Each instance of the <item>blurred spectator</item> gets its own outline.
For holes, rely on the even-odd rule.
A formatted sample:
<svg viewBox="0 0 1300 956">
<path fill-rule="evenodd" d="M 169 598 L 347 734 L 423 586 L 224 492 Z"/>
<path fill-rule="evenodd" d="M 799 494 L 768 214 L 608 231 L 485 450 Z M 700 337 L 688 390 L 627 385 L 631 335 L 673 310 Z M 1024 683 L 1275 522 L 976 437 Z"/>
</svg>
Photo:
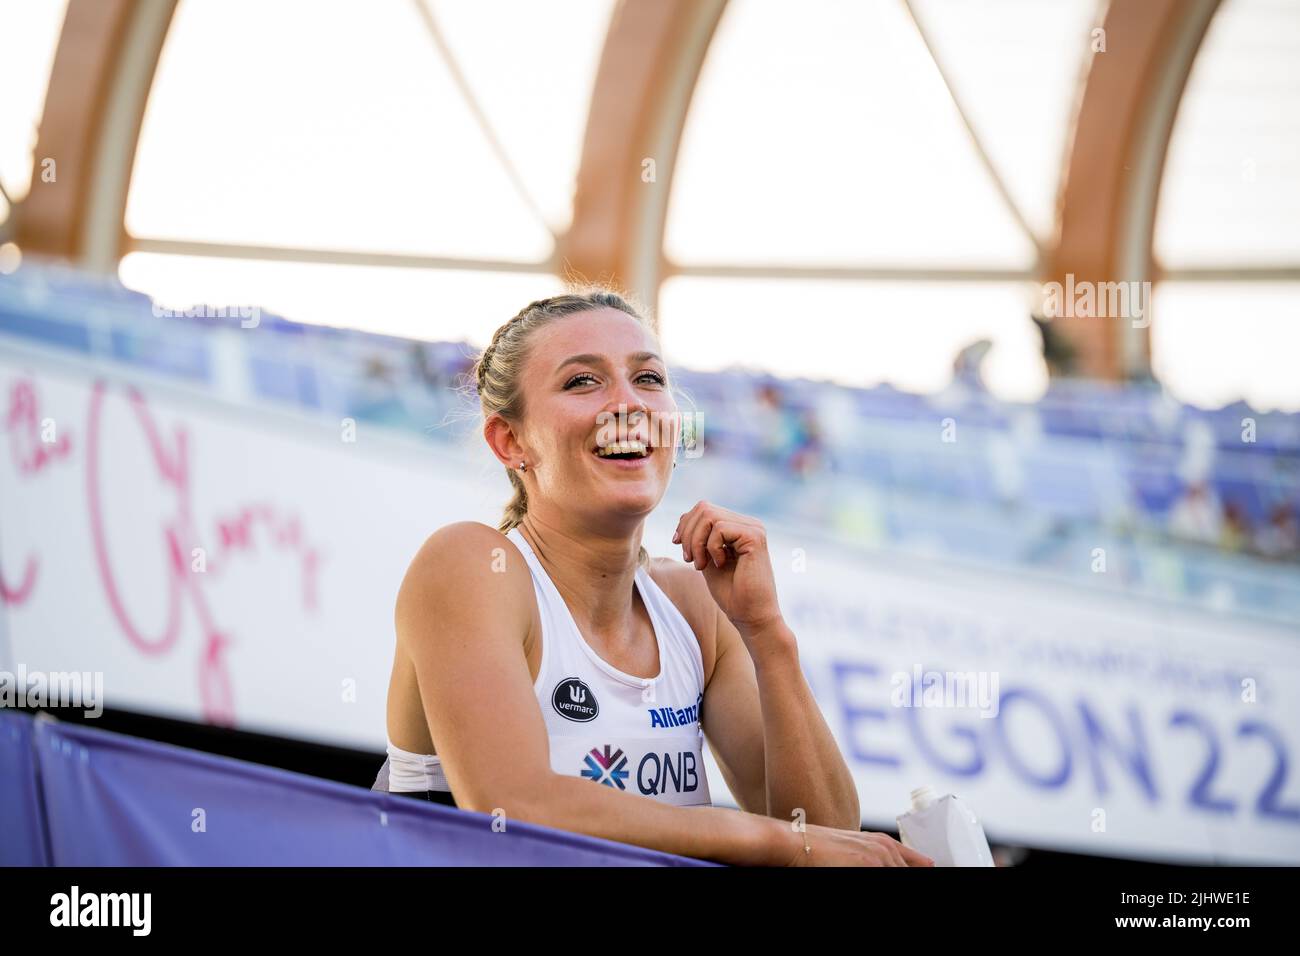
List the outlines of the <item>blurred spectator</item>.
<svg viewBox="0 0 1300 956">
<path fill-rule="evenodd" d="M 786 443 L 786 435 L 785 414 L 779 389 L 774 384 L 766 383 L 759 387 L 755 399 L 755 420 L 758 427 L 759 445 L 759 453 L 762 460 L 769 464 L 780 464 Z"/>
<path fill-rule="evenodd" d="M 1276 558 L 1295 557 L 1300 550 L 1300 529 L 1297 525 L 1296 509 L 1288 503 L 1279 503 L 1271 510 L 1268 521 L 1260 528 L 1255 541 L 1257 550 L 1266 557 Z"/>
<path fill-rule="evenodd" d="M 794 408 L 778 386 L 772 383 L 765 383 L 758 388 L 756 396 L 756 417 L 758 422 L 760 439 L 760 456 L 763 461 L 797 477 L 805 477 L 819 468 L 823 457 L 822 432 L 815 410 Z"/>
<path fill-rule="evenodd" d="M 422 342 L 412 342 L 410 348 L 410 354 L 417 379 L 431 389 L 438 389 L 453 383 L 444 379 L 440 369 L 431 355 L 431 347 Z"/>
<path fill-rule="evenodd" d="M 1223 523 L 1223 513 L 1217 497 L 1203 480 L 1189 485 L 1170 513 L 1168 528 L 1170 534 L 1185 540 L 1217 545 L 1221 538 Z"/>
<path fill-rule="evenodd" d="M 1224 506 L 1223 519 L 1219 543 L 1221 548 L 1230 551 L 1240 551 L 1249 547 L 1253 541 L 1247 518 L 1241 506 L 1235 501 L 1229 500 Z"/>
<path fill-rule="evenodd" d="M 816 413 L 810 409 L 805 409 L 798 418 L 795 443 L 790 460 L 790 467 L 798 476 L 807 477 L 817 471 L 821 464 L 823 456 L 823 444 L 821 432 Z"/>
<path fill-rule="evenodd" d="M 760 454 L 767 463 L 784 467 L 793 441 L 794 423 L 780 388 L 772 383 L 764 383 L 759 387 L 755 396 L 757 408 L 757 419 L 760 429 Z"/>
<path fill-rule="evenodd" d="M 963 347 L 954 358 L 953 367 L 954 383 L 959 383 L 973 390 L 982 392 L 987 390 L 981 374 L 982 366 L 993 343 L 987 339 L 979 339 Z"/>
<path fill-rule="evenodd" d="M 380 384 L 391 387 L 395 385 L 397 380 L 396 371 L 389 363 L 385 356 L 377 354 L 372 354 L 365 357 L 363 361 L 362 376 L 367 382 Z"/>
<path fill-rule="evenodd" d="M 1076 362 L 1076 351 L 1070 342 L 1048 319 L 1035 315 L 1031 317 L 1039 332 L 1042 342 L 1042 354 L 1050 376 L 1053 379 L 1069 377 L 1074 374 Z"/>
<path fill-rule="evenodd" d="M 1211 425 L 1204 421 L 1194 419 L 1186 423 L 1182 430 L 1182 454 L 1177 466 L 1177 474 L 1189 485 L 1205 482 L 1212 473 L 1217 456 L 1217 445 L 1214 431 Z"/>
</svg>

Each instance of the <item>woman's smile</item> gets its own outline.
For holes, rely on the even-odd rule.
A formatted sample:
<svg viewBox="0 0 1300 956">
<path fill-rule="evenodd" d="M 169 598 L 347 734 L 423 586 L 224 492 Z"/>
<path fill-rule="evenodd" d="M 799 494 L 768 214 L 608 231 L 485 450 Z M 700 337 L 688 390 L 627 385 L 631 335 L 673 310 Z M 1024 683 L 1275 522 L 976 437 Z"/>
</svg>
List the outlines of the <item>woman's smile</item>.
<svg viewBox="0 0 1300 956">
<path fill-rule="evenodd" d="M 592 455 L 603 464 L 624 471 L 635 471 L 646 467 L 655 451 L 654 446 L 638 440 L 629 440 L 621 442 L 614 442 L 605 446 L 599 446 L 592 451 Z"/>
</svg>

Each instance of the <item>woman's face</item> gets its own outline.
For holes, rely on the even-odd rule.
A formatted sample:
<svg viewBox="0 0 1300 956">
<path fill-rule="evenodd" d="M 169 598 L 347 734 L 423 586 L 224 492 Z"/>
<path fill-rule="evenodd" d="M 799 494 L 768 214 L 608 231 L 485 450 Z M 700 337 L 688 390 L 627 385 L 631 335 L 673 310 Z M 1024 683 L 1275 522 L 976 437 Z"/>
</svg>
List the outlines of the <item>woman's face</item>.
<svg viewBox="0 0 1300 956">
<path fill-rule="evenodd" d="M 560 509 L 638 517 L 646 515 L 659 503 L 669 484 L 680 423 L 677 406 L 667 386 L 667 370 L 652 332 L 618 309 L 603 308 L 555 319 L 533 332 L 522 374 L 523 418 L 515 430 L 529 468 L 529 507 L 552 505 Z"/>
</svg>

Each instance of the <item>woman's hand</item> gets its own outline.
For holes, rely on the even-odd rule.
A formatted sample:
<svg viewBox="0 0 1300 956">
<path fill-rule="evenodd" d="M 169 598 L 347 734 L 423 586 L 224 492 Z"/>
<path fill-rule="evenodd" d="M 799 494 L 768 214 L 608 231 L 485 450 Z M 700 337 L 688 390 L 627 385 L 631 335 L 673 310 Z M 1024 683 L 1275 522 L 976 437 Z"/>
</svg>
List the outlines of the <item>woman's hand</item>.
<svg viewBox="0 0 1300 956">
<path fill-rule="evenodd" d="M 795 855 L 787 866 L 900 866 L 931 867 L 935 865 L 932 859 L 885 834 L 870 832 L 838 829 L 815 825 L 806 825 L 806 833 L 793 832 L 794 840 L 798 845 Z M 804 850 L 804 836 L 812 852 Z"/>
<path fill-rule="evenodd" d="M 682 545 L 684 559 L 702 571 L 714 600 L 744 637 L 782 622 L 764 527 L 758 519 L 730 511 L 702 500 L 680 518 L 673 541 Z"/>
</svg>

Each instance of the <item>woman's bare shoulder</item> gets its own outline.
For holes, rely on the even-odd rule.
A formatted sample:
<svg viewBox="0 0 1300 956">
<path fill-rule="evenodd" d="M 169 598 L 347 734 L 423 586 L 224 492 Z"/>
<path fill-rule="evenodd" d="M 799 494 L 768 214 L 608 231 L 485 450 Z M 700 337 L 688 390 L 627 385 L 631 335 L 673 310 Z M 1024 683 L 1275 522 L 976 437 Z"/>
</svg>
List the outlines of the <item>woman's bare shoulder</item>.
<svg viewBox="0 0 1300 956">
<path fill-rule="evenodd" d="M 416 556 L 417 561 L 423 557 L 440 556 L 450 551 L 454 554 L 485 548 L 503 548 L 518 555 L 518 549 L 508 537 L 497 529 L 481 522 L 468 520 L 447 524 L 433 532 L 426 538 Z"/>
<path fill-rule="evenodd" d="M 477 521 L 460 521 L 443 526 L 428 536 L 411 561 L 398 594 L 399 611 L 403 604 L 422 604 L 430 600 L 458 602 L 492 600 L 527 609 L 527 599 L 531 596 L 530 579 L 524 557 L 512 540 L 496 529 Z"/>
</svg>

